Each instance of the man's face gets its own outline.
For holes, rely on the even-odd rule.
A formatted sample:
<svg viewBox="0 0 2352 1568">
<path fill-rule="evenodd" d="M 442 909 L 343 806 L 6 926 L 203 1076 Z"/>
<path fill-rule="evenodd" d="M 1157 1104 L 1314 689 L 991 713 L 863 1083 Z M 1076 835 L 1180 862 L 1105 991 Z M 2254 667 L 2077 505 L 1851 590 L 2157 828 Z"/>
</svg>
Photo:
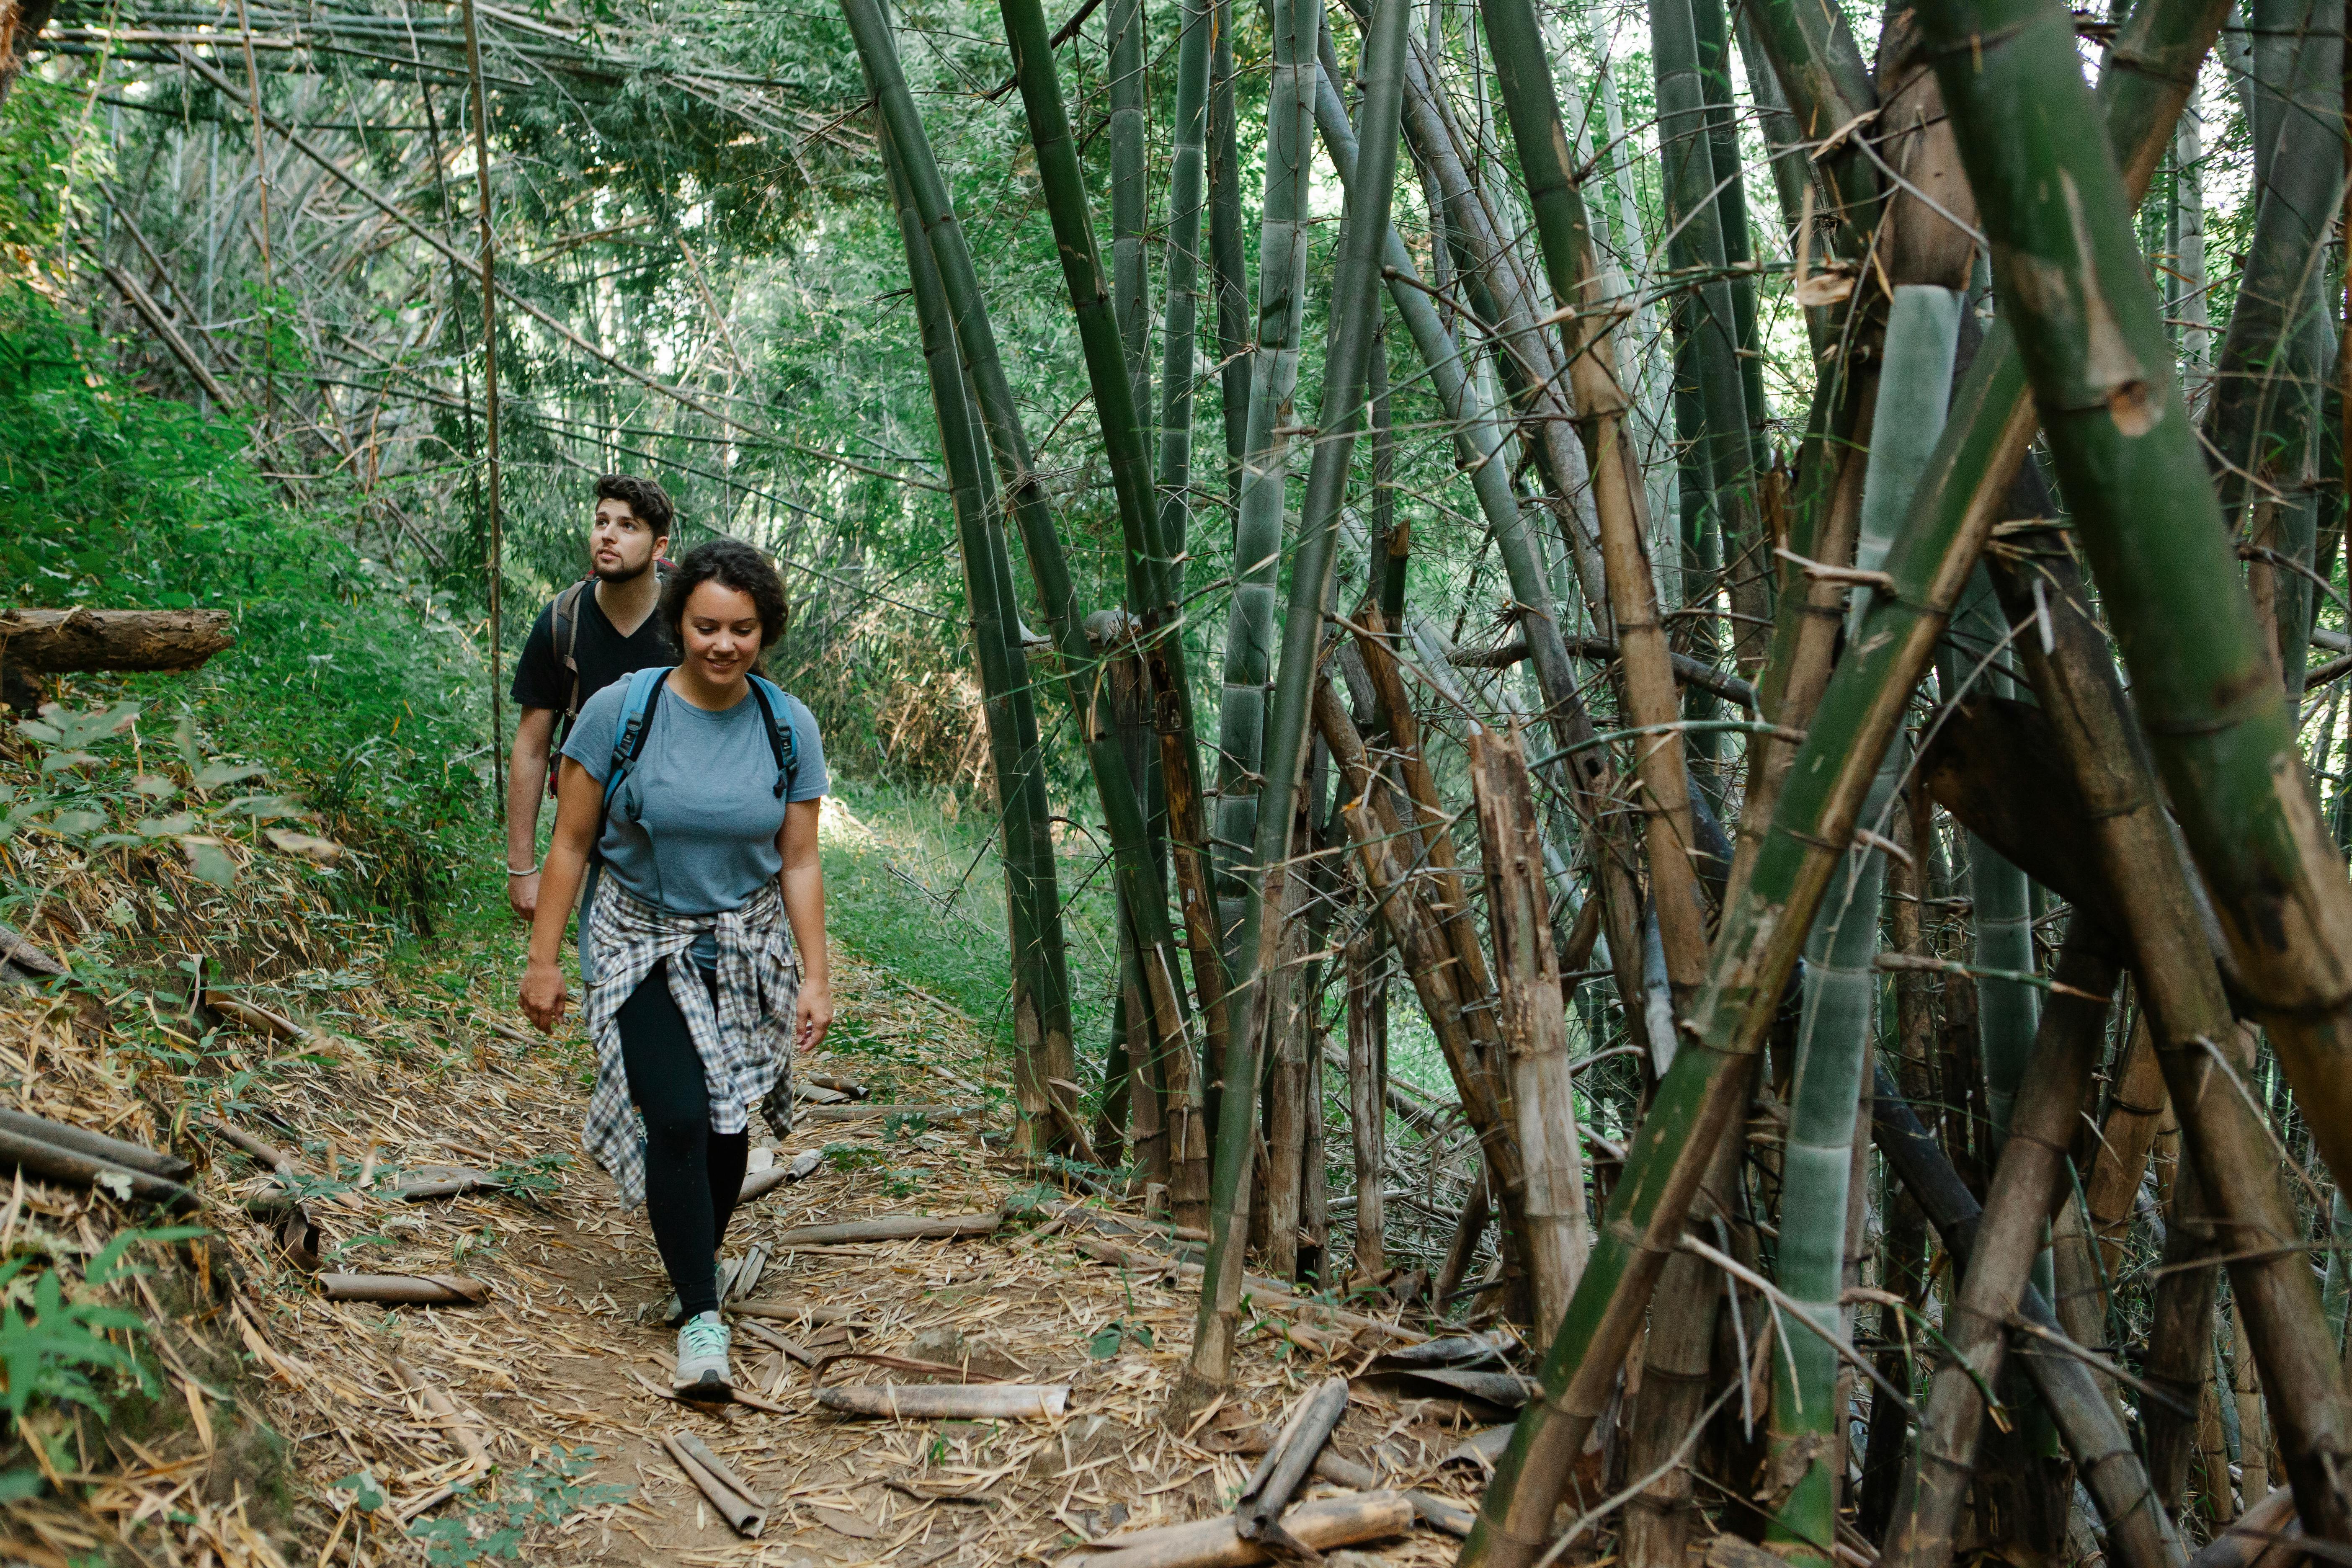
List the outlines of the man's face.
<svg viewBox="0 0 2352 1568">
<path fill-rule="evenodd" d="M 627 500 L 606 499 L 597 502 L 591 537 L 593 572 L 603 581 L 618 584 L 635 579 L 649 569 L 667 536 L 656 536 L 648 525 L 635 515 Z"/>
</svg>

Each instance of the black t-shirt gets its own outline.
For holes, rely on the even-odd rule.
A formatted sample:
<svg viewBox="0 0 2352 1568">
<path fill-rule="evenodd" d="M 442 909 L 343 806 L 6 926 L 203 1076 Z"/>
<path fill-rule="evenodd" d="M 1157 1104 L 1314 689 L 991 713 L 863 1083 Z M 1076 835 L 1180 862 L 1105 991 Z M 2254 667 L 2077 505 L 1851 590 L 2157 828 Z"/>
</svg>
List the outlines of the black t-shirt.
<svg viewBox="0 0 2352 1568">
<path fill-rule="evenodd" d="M 580 701 L 583 705 L 601 689 L 640 668 L 677 663 L 656 615 L 649 615 L 630 637 L 623 637 L 604 613 L 592 586 L 582 592 L 578 603 L 573 654 L 578 668 Z M 564 711 L 570 705 L 572 678 L 557 653 L 554 634 L 552 602 L 535 621 L 518 662 L 510 695 L 520 706 Z"/>
</svg>

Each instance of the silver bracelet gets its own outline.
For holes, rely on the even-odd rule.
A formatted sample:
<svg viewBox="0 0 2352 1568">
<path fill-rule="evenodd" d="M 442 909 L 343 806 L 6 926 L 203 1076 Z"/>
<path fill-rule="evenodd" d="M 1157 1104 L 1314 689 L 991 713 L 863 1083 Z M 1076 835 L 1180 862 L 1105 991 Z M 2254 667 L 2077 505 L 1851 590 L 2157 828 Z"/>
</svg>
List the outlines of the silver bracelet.
<svg viewBox="0 0 2352 1568">
<path fill-rule="evenodd" d="M 538 874 L 541 868 L 537 865 L 533 867 L 519 870 L 510 867 L 507 868 L 507 874 L 510 879 Z"/>
</svg>

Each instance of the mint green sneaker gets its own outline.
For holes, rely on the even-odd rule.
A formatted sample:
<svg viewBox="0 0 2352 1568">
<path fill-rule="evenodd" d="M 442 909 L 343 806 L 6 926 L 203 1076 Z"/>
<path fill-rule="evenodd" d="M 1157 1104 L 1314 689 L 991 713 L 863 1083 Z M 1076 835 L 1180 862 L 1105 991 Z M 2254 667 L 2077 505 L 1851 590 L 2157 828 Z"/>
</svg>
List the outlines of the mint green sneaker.
<svg viewBox="0 0 2352 1568">
<path fill-rule="evenodd" d="M 731 1399 L 733 1392 L 728 1359 L 731 1335 L 718 1311 L 705 1311 L 684 1322 L 678 1332 L 674 1391 L 681 1399 L 723 1403 Z"/>
</svg>

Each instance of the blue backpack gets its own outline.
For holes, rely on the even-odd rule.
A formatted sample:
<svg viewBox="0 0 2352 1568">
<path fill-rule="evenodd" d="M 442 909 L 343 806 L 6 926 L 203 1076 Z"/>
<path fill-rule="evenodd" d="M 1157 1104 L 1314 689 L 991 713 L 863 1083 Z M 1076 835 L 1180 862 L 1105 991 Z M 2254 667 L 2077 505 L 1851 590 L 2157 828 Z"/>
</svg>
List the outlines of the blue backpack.
<svg viewBox="0 0 2352 1568">
<path fill-rule="evenodd" d="M 671 667 L 644 668 L 630 674 L 615 731 L 608 774 L 604 786 L 599 826 L 594 842 L 601 844 L 603 819 L 610 814 L 615 797 L 634 769 L 646 741 L 654 713 Z M 757 674 L 748 677 L 753 699 L 759 703 L 777 768 L 773 790 L 776 798 L 784 799 L 797 772 L 796 742 L 783 690 Z"/>
</svg>

